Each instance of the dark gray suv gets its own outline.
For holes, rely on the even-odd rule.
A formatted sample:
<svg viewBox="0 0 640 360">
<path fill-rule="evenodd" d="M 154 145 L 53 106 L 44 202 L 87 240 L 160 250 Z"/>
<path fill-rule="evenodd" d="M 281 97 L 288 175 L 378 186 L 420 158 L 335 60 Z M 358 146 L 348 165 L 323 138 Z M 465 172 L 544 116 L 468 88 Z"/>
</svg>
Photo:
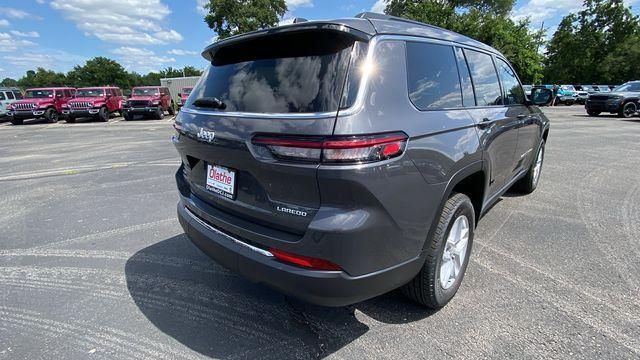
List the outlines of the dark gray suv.
<svg viewBox="0 0 640 360">
<path fill-rule="evenodd" d="M 401 287 L 408 296 L 430 308 L 443 307 L 456 294 L 467 266 L 477 221 L 505 191 L 515 186 L 525 194 L 533 191 L 539 181 L 549 121 L 533 103 L 542 104 L 549 100 L 550 91 L 536 88 L 528 101 L 513 68 L 497 50 L 461 35 L 432 26 L 367 12 L 347 20 L 302 22 L 225 39 L 206 48 L 202 55 L 211 62 L 176 118 L 173 141 L 183 160 L 176 177 L 180 198 L 177 214 L 187 236 L 202 250 L 224 266 L 252 280 L 313 303 L 334 307 L 357 302 Z"/>
</svg>

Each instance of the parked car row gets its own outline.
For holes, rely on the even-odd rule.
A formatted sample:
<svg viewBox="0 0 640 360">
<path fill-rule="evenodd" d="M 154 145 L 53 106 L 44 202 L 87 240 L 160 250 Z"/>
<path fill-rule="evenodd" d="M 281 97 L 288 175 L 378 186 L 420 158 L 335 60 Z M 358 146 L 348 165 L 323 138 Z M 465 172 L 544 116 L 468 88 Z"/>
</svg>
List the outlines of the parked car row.
<svg viewBox="0 0 640 360">
<path fill-rule="evenodd" d="M 574 103 L 585 104 L 589 95 L 597 93 L 610 93 L 615 86 L 611 85 L 567 85 L 558 85 L 556 100 L 556 104 L 573 105 Z M 547 88 L 553 91 L 554 85 L 547 84 L 545 85 L 523 85 L 528 98 L 532 88 Z"/>
<path fill-rule="evenodd" d="M 162 120 L 165 112 L 174 115 L 174 104 L 171 98 L 168 88 L 160 86 L 150 86 L 136 87 L 132 89 L 131 96 L 127 99 L 120 88 L 106 86 L 102 87 L 90 87 L 77 89 L 68 87 L 55 87 L 27 89 L 23 97 L 17 88 L 0 88 L 0 106 L 1 114 L 8 116 L 12 124 L 19 125 L 27 119 L 44 119 L 53 124 L 63 117 L 68 123 L 73 123 L 78 118 L 90 117 L 105 122 L 109 121 L 112 114 L 118 113 L 126 120 L 132 120 L 137 114 Z"/>
</svg>

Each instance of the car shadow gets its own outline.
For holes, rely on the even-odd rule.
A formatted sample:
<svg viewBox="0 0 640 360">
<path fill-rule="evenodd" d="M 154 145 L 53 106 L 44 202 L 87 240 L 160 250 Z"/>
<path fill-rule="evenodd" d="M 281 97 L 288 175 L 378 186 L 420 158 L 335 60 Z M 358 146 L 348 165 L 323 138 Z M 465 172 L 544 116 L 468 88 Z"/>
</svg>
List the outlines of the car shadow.
<svg viewBox="0 0 640 360">
<path fill-rule="evenodd" d="M 379 322 L 390 324 L 408 323 L 426 318 L 434 313 L 410 301 L 396 291 L 351 306 L 332 308 L 312 305 L 286 296 L 262 285 L 252 283 L 223 268 L 203 254 L 182 234 L 152 245 L 139 251 L 129 258 L 125 266 L 126 280 L 130 295 L 144 316 L 157 328 L 189 348 L 203 355 L 219 358 L 233 357 L 254 358 L 320 358 L 330 355 L 369 331 L 369 326 L 357 319 L 356 312 L 361 312 Z"/>
</svg>

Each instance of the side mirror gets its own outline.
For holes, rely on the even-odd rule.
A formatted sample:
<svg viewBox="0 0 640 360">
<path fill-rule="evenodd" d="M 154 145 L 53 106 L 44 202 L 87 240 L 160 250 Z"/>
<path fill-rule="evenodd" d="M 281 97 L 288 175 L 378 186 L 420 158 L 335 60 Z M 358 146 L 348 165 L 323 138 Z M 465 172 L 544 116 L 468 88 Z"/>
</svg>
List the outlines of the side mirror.
<svg viewBox="0 0 640 360">
<path fill-rule="evenodd" d="M 551 90 L 546 88 L 532 88 L 531 93 L 530 100 L 533 105 L 544 105 L 550 102 L 553 94 Z"/>
<path fill-rule="evenodd" d="M 182 97 L 182 93 L 178 93 L 177 95 L 178 97 Z"/>
</svg>

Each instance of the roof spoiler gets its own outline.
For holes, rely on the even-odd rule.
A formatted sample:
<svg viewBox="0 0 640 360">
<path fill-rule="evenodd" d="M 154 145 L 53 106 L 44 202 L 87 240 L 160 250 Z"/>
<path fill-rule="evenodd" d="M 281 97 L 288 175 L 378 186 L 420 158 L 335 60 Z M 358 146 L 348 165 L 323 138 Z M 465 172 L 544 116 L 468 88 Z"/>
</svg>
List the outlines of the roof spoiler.
<svg viewBox="0 0 640 360">
<path fill-rule="evenodd" d="M 230 37 L 210 45 L 202 52 L 202 56 L 209 61 L 212 61 L 218 51 L 223 48 L 239 43 L 250 40 L 254 40 L 263 37 L 279 34 L 283 34 L 295 32 L 313 31 L 322 30 L 331 31 L 341 33 L 354 38 L 355 40 L 368 42 L 372 36 L 364 32 L 342 24 L 327 22 L 317 22 L 299 21 L 293 24 L 255 31 Z"/>
</svg>

